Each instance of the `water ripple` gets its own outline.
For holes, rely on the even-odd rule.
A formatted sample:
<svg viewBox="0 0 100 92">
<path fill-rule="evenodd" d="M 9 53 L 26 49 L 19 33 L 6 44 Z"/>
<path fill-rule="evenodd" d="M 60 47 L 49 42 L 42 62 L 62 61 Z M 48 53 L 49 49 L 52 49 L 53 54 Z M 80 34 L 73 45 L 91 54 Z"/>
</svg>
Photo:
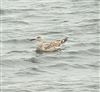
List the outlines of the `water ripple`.
<svg viewBox="0 0 100 92">
<path fill-rule="evenodd" d="M 0 9 L 0 14 L 4 15 L 14 13 L 20 13 L 30 11 L 34 11 L 36 9 L 28 9 L 22 8 L 24 9 Z"/>
</svg>

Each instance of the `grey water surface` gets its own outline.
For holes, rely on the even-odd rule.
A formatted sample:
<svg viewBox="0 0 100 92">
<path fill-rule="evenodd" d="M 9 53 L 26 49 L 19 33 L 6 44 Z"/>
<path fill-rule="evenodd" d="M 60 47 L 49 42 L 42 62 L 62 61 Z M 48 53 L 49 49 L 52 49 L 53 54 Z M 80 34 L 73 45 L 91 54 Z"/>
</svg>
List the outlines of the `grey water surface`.
<svg viewBox="0 0 100 92">
<path fill-rule="evenodd" d="M 99 50 L 100 52 L 99 45 L 99 23 L 100 21 L 98 13 L 99 13 L 99 0 L 2 0 L 0 12 L 1 16 L 0 21 L 1 19 L 1 37 L 0 41 L 2 50 L 1 55 L 2 62 L 0 63 L 1 69 L 1 92 L 99 92 Z M 47 53 L 38 53 L 35 51 L 36 47 L 35 41 L 32 42 L 28 40 L 37 36 L 38 35 L 43 35 L 44 38 L 49 40 L 58 39 L 62 39 L 67 36 L 69 41 L 63 45 L 61 50 L 55 52 Z"/>
</svg>

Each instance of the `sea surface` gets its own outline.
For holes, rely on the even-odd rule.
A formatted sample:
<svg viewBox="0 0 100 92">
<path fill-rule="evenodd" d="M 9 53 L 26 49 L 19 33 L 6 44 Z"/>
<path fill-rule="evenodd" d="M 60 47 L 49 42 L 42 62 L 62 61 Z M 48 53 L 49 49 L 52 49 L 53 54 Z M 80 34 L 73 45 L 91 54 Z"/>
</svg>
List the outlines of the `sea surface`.
<svg viewBox="0 0 100 92">
<path fill-rule="evenodd" d="M 1 68 L 0 80 L 1 86 L 1 92 L 100 92 L 99 87 L 99 63 L 100 65 L 99 58 L 100 53 L 99 44 L 99 32 L 100 34 L 99 27 L 100 20 L 99 13 L 99 0 L 1 0 L 0 18 L 1 24 L 0 30 L 1 28 L 0 34 L 1 40 L 0 38 L 1 56 L 1 60 L 0 64 Z M 42 35 L 46 40 L 62 39 L 68 36 L 68 41 L 64 44 L 59 51 L 47 53 L 36 53 L 36 42 L 28 39 L 34 38 L 39 35 Z"/>
</svg>

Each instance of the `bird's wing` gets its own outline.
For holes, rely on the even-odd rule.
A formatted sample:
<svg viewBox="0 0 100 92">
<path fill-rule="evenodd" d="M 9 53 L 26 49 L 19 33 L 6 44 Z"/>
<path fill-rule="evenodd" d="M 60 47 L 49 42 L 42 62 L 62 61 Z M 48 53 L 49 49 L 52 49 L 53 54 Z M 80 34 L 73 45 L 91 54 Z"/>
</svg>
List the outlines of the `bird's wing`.
<svg viewBox="0 0 100 92">
<path fill-rule="evenodd" d="M 54 40 L 56 41 L 51 41 L 53 42 L 43 44 L 43 46 L 45 49 L 56 48 L 60 46 L 61 44 L 61 40 Z"/>
</svg>

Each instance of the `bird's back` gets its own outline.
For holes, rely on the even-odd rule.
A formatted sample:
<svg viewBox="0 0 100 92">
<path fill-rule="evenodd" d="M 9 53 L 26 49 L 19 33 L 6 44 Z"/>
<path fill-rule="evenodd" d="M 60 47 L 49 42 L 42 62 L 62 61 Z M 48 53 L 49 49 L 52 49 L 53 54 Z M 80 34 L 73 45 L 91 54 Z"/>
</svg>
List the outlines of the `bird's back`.
<svg viewBox="0 0 100 92">
<path fill-rule="evenodd" d="M 67 41 L 67 38 L 60 40 L 56 40 L 49 42 L 45 43 L 47 42 L 43 42 L 39 44 L 38 49 L 42 51 L 54 51 L 60 48 L 61 45 Z"/>
</svg>

